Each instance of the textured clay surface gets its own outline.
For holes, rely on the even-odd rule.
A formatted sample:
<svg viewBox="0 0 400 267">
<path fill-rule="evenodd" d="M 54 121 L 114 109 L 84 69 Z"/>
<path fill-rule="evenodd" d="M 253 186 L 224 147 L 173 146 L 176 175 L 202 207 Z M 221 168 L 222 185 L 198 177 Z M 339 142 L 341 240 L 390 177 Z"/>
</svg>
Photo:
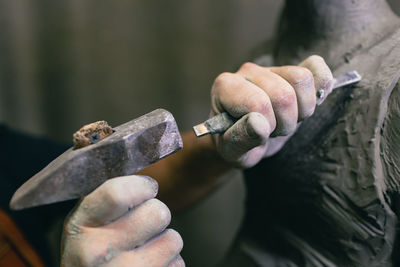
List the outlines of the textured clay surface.
<svg viewBox="0 0 400 267">
<path fill-rule="evenodd" d="M 311 54 L 318 54 L 324 57 L 336 76 L 355 69 L 363 76 L 363 80 L 355 86 L 335 90 L 309 119 L 305 120 L 296 133 L 275 156 L 268 158 L 246 173 L 248 190 L 247 214 L 241 237 L 242 242 L 250 240 L 255 248 L 250 250 L 254 261 L 273 263 L 268 266 L 399 266 L 398 228 L 400 177 L 400 88 L 398 84 L 400 73 L 400 23 L 398 18 L 392 14 L 384 1 L 352 1 L 348 0 L 298 1 L 288 1 L 281 23 L 281 33 L 276 44 L 274 63 L 285 64 L 294 63 L 292 59 L 303 58 Z M 298 42 L 292 42 L 296 36 Z"/>
</svg>

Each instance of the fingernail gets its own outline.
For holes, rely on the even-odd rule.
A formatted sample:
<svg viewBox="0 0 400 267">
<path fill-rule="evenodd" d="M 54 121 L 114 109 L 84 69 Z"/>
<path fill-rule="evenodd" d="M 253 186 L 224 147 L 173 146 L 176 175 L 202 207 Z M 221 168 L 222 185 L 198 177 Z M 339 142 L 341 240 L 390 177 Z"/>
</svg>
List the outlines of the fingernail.
<svg viewBox="0 0 400 267">
<path fill-rule="evenodd" d="M 318 99 L 322 99 L 325 95 L 325 91 L 321 89 L 321 91 L 320 89 L 317 93 L 317 97 Z"/>
<path fill-rule="evenodd" d="M 137 175 L 145 179 L 152 185 L 153 189 L 153 190 L 157 195 L 158 190 L 159 186 L 158 188 L 158 182 L 156 180 L 149 176 L 143 175 Z"/>
</svg>

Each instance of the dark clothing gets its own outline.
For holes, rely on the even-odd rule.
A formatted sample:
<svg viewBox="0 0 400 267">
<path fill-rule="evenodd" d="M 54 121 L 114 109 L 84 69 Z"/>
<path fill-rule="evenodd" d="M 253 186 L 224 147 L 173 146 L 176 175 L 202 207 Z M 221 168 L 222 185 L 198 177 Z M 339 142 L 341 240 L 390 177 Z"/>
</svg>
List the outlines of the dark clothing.
<svg viewBox="0 0 400 267">
<path fill-rule="evenodd" d="M 22 134 L 0 125 L 0 146 L 2 150 L 0 156 L 0 200 L 1 208 L 8 213 L 24 234 L 26 238 L 35 249 L 47 266 L 55 266 L 58 255 L 54 255 L 55 247 L 51 248 L 49 242 L 49 229 L 54 229 L 53 225 L 57 220 L 59 221 L 67 215 L 68 211 L 72 208 L 74 201 L 71 201 L 19 211 L 11 211 L 9 208 L 9 202 L 16 189 L 65 150 L 67 146 L 43 139 Z M 60 237 L 54 245 L 59 246 Z"/>
</svg>

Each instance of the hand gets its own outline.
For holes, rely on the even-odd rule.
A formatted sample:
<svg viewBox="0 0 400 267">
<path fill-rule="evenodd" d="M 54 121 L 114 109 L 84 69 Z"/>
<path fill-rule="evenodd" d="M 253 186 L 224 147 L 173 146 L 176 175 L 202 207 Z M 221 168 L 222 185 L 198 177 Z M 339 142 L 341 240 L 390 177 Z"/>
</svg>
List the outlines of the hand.
<svg viewBox="0 0 400 267">
<path fill-rule="evenodd" d="M 223 73 L 216 78 L 211 91 L 211 116 L 224 112 L 228 112 L 232 116 L 239 119 L 235 124 L 224 133 L 213 136 L 215 144 L 222 157 L 229 162 L 244 168 L 254 166 L 264 157 L 277 152 L 295 131 L 299 122 L 312 115 L 316 105 L 322 102 L 331 91 L 333 79 L 331 71 L 322 58 L 318 56 L 310 56 L 298 66 L 268 67 L 262 67 L 252 63 L 244 63 L 236 73 Z M 316 93 L 320 90 L 325 91 L 323 99 L 317 100 Z"/>
<path fill-rule="evenodd" d="M 170 212 L 166 205 L 154 198 L 158 190 L 157 181 L 145 176 L 126 176 L 108 180 L 80 202 L 66 220 L 63 236 L 61 266 L 185 266 L 183 259 L 179 255 L 183 245 L 180 235 L 174 230 L 166 228 L 170 222 L 171 216 Z"/>
</svg>

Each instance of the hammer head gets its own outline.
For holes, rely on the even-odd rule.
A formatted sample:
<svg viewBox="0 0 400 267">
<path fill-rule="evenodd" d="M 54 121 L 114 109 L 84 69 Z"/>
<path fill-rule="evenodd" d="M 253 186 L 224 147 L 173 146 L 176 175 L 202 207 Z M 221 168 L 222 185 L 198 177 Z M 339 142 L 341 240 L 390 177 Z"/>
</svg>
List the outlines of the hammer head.
<svg viewBox="0 0 400 267">
<path fill-rule="evenodd" d="M 109 178 L 133 174 L 169 155 L 179 150 L 184 146 L 176 123 L 171 113 L 162 109 L 158 109 L 145 115 L 114 128 L 114 133 L 97 143 L 78 149 L 71 148 L 62 154 L 20 187 L 13 196 L 10 203 L 10 207 L 15 210 L 77 198 L 87 195 Z"/>
</svg>

